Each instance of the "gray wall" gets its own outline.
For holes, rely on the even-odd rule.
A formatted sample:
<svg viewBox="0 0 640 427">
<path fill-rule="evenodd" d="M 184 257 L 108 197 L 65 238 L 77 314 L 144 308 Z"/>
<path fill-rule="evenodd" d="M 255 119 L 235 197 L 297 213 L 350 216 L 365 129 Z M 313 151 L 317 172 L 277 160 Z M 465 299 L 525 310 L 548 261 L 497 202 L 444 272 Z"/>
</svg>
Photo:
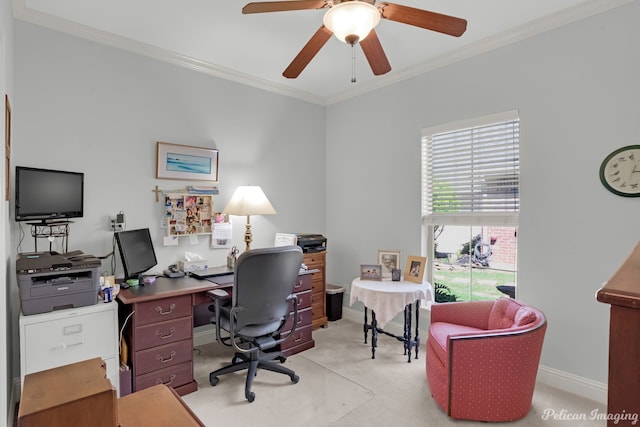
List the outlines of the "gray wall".
<svg viewBox="0 0 640 427">
<path fill-rule="evenodd" d="M 638 201 L 607 194 L 598 181 L 598 168 L 603 158 L 616 147 L 636 143 L 639 132 L 638 108 L 640 58 L 634 44 L 639 38 L 640 5 L 635 3 L 325 108 L 239 85 L 17 21 L 15 39 L 14 164 L 80 170 L 87 174 L 87 215 L 72 225 L 70 246 L 101 255 L 111 250 L 111 234 L 107 227 L 108 217 L 124 209 L 128 228 L 151 226 L 162 266 L 175 261 L 186 249 L 206 252 L 214 262 L 223 263 L 225 252 L 207 250 L 205 239 L 194 248 L 184 242 L 177 248 L 162 248 L 159 207 L 154 200 L 152 187 L 175 188 L 183 183 L 155 180 L 155 140 L 220 148 L 220 194 L 214 202 L 222 208 L 238 184 L 261 184 L 279 215 L 253 219 L 256 246 L 269 246 L 276 231 L 320 232 L 329 237 L 328 282 L 348 285 L 358 273 L 358 264 L 375 260 L 378 249 L 401 249 L 403 256 L 421 253 L 420 205 L 420 131 L 423 127 L 519 108 L 521 120 L 522 203 L 519 248 L 519 298 L 542 309 L 550 319 L 542 363 L 550 368 L 598 382 L 606 382 L 608 323 L 608 307 L 595 301 L 595 293 L 637 242 Z M 12 254 L 20 238 L 21 228 L 11 220 Z M 243 219 L 234 218 L 235 241 L 242 243 Z M 13 330 L 14 375 L 18 375 L 17 330 Z M 12 284 L 9 308 L 16 318 L 18 296 Z M 26 227 L 21 250 L 30 250 L 33 244 Z"/>
<path fill-rule="evenodd" d="M 238 185 L 260 185 L 277 211 L 277 215 L 252 217 L 253 247 L 272 246 L 276 232 L 325 232 L 325 111 L 323 107 L 223 80 L 22 22 L 16 20 L 16 98 L 14 104 L 14 164 L 85 172 L 85 216 L 70 225 L 69 249 L 79 249 L 95 255 L 104 255 L 112 250 L 112 234 L 107 221 L 122 209 L 125 213 L 127 229 L 150 227 L 158 257 L 157 272 L 181 258 L 186 251 L 199 253 L 210 260 L 211 265 L 225 264 L 228 249 L 209 249 L 210 238 L 201 236 L 198 244 L 192 246 L 184 236 L 177 247 L 164 247 L 162 237 L 166 230 L 160 228 L 163 204 L 155 202 L 154 185 L 164 189 L 180 189 L 189 184 L 208 184 L 155 179 L 156 140 L 219 149 L 219 195 L 214 197 L 214 208 L 221 211 Z M 33 251 L 34 246 L 29 226 L 11 221 L 12 253 Z M 234 241 L 242 250 L 246 217 L 231 217 L 234 228 Z M 16 318 L 19 308 L 17 287 L 13 284 L 10 308 Z M 18 333 L 14 331 L 14 374 L 18 374 Z M 48 240 L 39 240 L 38 250 L 48 250 Z M 58 251 L 64 250 L 58 238 L 52 249 Z M 110 261 L 104 261 L 102 270 L 109 271 Z M 116 249 L 120 274 L 120 260 Z"/>
<path fill-rule="evenodd" d="M 619 197 L 607 192 L 598 180 L 599 163 L 617 147 L 639 143 L 640 53 L 635 45 L 640 38 L 640 2 L 634 2 L 620 8 L 466 60 L 328 108 L 327 127 L 327 233 L 331 242 L 328 254 L 329 281 L 348 285 L 358 274 L 358 265 L 375 261 L 378 249 L 401 249 L 403 257 L 421 254 L 420 181 L 420 129 L 426 127 L 518 108 L 521 120 L 521 206 L 519 236 L 518 298 L 542 309 L 548 317 L 549 325 L 541 363 L 554 369 L 603 383 L 607 383 L 608 307 L 596 301 L 595 292 L 610 276 L 639 240 L 638 219 L 640 212 L 639 200 Z"/>
</svg>

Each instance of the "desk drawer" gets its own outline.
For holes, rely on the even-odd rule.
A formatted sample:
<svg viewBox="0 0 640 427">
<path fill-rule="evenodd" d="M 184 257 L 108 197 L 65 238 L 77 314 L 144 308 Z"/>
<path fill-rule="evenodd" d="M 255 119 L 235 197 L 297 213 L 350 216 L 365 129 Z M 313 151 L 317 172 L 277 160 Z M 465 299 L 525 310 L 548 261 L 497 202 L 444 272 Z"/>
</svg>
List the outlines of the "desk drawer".
<svg viewBox="0 0 640 427">
<path fill-rule="evenodd" d="M 178 341 L 191 338 L 193 329 L 191 317 L 184 317 L 182 318 L 160 322 L 139 327 L 135 329 L 135 342 L 137 351 Z"/>
<path fill-rule="evenodd" d="M 187 316 L 191 317 L 192 313 L 192 299 L 191 295 L 185 295 L 177 297 L 162 299 L 135 304 L 135 317 L 137 326 L 154 323 Z"/>
<path fill-rule="evenodd" d="M 303 256 L 303 262 L 307 265 L 309 269 L 313 269 L 320 268 L 324 267 L 326 259 L 326 252 L 317 252 L 315 253 L 305 253 Z"/>
<path fill-rule="evenodd" d="M 24 359 L 24 370 L 23 375 L 30 373 L 96 357 L 101 357 L 105 359 L 117 357 L 117 331 L 113 311 L 102 311 L 89 314 L 75 316 L 25 325 L 22 332 L 24 343 L 24 354 L 20 355 Z"/>
<path fill-rule="evenodd" d="M 298 293 L 297 292 L 298 306 L 298 311 L 300 311 L 311 306 L 312 304 L 312 295 L 310 290 L 307 291 Z M 290 309 L 292 312 L 294 306 L 293 302 L 290 302 Z"/>
<path fill-rule="evenodd" d="M 193 348 L 192 345 L 192 339 L 188 339 L 179 342 L 168 344 L 153 348 L 136 352 L 134 356 L 136 369 L 135 375 L 138 376 L 164 368 L 182 363 L 191 361 Z"/>
<path fill-rule="evenodd" d="M 298 276 L 295 284 L 293 289 L 293 293 L 306 291 L 311 289 L 312 285 L 312 275 L 310 274 L 303 274 L 305 275 L 300 275 Z"/>
<path fill-rule="evenodd" d="M 308 325 L 311 325 L 312 317 L 312 312 L 311 308 L 306 308 L 306 309 L 298 311 L 298 319 L 297 328 L 301 328 Z M 284 326 L 283 331 L 288 331 L 291 329 L 293 321 L 293 314 L 291 314 Z"/>
<path fill-rule="evenodd" d="M 283 342 L 280 346 L 282 351 L 299 345 L 308 341 L 311 341 L 312 337 L 312 329 L 310 325 L 295 330 L 292 337 Z"/>
<path fill-rule="evenodd" d="M 192 363 L 191 361 L 149 373 L 145 375 L 137 376 L 134 381 L 134 391 L 138 391 L 152 386 L 158 384 L 164 384 L 171 387 L 178 387 L 193 381 L 193 372 Z"/>
</svg>

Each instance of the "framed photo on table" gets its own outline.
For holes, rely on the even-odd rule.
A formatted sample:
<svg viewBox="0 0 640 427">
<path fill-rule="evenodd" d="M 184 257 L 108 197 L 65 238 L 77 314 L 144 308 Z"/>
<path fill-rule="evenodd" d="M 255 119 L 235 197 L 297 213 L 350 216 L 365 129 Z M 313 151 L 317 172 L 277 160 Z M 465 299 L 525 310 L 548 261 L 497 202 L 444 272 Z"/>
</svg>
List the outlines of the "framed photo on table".
<svg viewBox="0 0 640 427">
<path fill-rule="evenodd" d="M 400 268 L 400 251 L 392 250 L 378 250 L 378 262 L 382 268 L 382 279 L 392 279 L 392 270 Z"/>
<path fill-rule="evenodd" d="M 198 147 L 179 145 L 162 142 L 157 142 L 157 162 L 156 177 L 160 179 L 178 179 L 193 180 L 218 181 L 218 150 Z"/>
<path fill-rule="evenodd" d="M 382 276 L 381 275 L 381 265 L 373 264 L 360 264 L 360 280 L 373 280 L 380 281 Z"/>
<path fill-rule="evenodd" d="M 422 283 L 425 269 L 427 261 L 427 257 L 413 256 L 409 256 L 406 263 L 404 276 L 404 280 L 413 282 L 418 283 Z"/>
</svg>

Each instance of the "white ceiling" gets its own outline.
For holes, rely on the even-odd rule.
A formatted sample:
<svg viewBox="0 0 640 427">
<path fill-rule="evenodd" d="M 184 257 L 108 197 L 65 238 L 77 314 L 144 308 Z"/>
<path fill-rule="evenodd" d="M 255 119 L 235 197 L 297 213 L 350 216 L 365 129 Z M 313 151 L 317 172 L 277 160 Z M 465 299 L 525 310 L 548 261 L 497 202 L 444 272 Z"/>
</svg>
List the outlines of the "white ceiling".
<svg viewBox="0 0 640 427">
<path fill-rule="evenodd" d="M 383 76 L 373 76 L 360 48 L 356 47 L 356 83 L 351 83 L 352 48 L 332 37 L 296 80 L 281 76 L 284 70 L 322 23 L 324 10 L 309 10 L 243 15 L 240 10 L 248 1 L 218 0 L 13 0 L 14 14 L 16 18 L 226 78 L 321 104 L 329 104 L 476 54 L 534 35 L 633 1 L 625 0 L 399 0 L 395 3 L 463 18 L 468 21 L 467 32 L 458 38 L 383 19 L 376 30 L 393 70 Z"/>
</svg>

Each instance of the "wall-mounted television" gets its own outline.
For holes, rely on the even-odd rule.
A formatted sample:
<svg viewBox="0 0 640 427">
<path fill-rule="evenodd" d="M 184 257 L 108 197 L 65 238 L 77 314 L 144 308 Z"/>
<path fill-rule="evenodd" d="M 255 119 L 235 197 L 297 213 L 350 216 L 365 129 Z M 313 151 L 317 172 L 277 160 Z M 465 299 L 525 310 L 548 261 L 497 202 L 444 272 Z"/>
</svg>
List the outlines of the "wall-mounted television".
<svg viewBox="0 0 640 427">
<path fill-rule="evenodd" d="M 115 238 L 119 248 L 124 271 L 125 280 L 132 279 L 137 279 L 141 275 L 157 265 L 157 260 L 149 229 L 150 228 L 141 228 L 143 229 L 129 230 L 115 233 Z"/>
<path fill-rule="evenodd" d="M 84 187 L 84 173 L 67 171 L 44 169 L 29 167 L 17 166 L 15 170 L 15 221 L 34 221 L 39 220 L 44 223 L 59 220 L 83 217 Z"/>
</svg>

